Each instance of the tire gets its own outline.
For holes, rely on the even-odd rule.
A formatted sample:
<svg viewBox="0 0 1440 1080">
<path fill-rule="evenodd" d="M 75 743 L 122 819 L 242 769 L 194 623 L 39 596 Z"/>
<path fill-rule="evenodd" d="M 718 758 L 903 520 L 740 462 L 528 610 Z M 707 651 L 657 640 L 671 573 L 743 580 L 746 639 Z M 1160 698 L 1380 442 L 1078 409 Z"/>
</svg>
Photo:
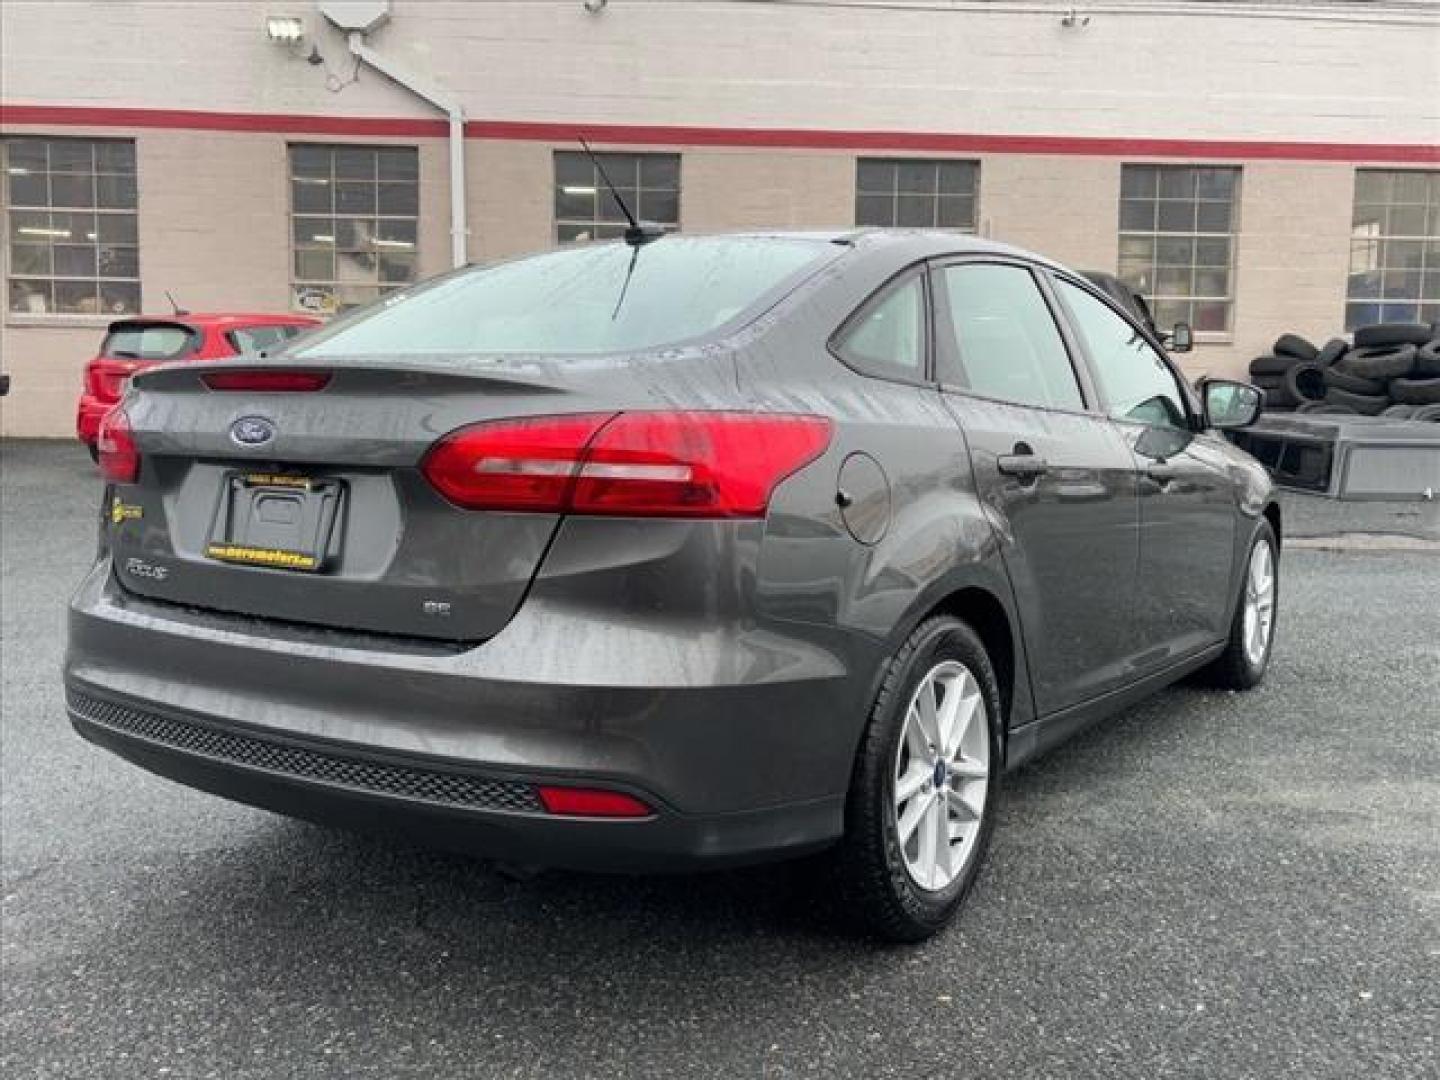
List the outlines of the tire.
<svg viewBox="0 0 1440 1080">
<path fill-rule="evenodd" d="M 1380 415 L 1384 417 L 1399 419 L 1407 419 L 1412 417 L 1418 406 L 1407 404 L 1393 404 L 1386 408 Z"/>
<path fill-rule="evenodd" d="M 1273 345 L 1272 350 L 1277 356 L 1285 356 L 1305 361 L 1314 361 L 1319 353 L 1319 349 L 1314 345 L 1298 335 L 1288 333 L 1280 336 Z"/>
<path fill-rule="evenodd" d="M 1410 419 L 1416 421 L 1420 421 L 1440 423 L 1440 404 L 1430 404 L 1416 407 L 1415 411 L 1411 414 Z"/>
<path fill-rule="evenodd" d="M 1436 338 L 1417 348 L 1416 354 L 1412 370 L 1412 376 L 1420 378 L 1433 378 L 1440 377 L 1440 338 Z"/>
<path fill-rule="evenodd" d="M 1283 378 L 1285 388 L 1298 404 L 1304 401 L 1319 401 L 1325 399 L 1326 387 L 1324 376 L 1325 369 L 1317 363 L 1302 362 L 1292 366 Z"/>
<path fill-rule="evenodd" d="M 1412 344 L 1417 345 L 1424 344 L 1434 336 L 1429 326 L 1416 323 L 1391 322 L 1360 327 L 1354 331 L 1354 340 L 1357 347 Z"/>
<path fill-rule="evenodd" d="M 1273 390 L 1281 388 L 1284 384 L 1284 378 L 1280 375 L 1260 375 L 1251 375 L 1250 382 L 1261 389 L 1266 390 Z"/>
<path fill-rule="evenodd" d="M 1282 377 L 1288 369 L 1299 361 L 1294 357 L 1288 356 L 1266 355 L 1254 358 L 1250 363 L 1248 370 L 1251 376 L 1260 377 Z"/>
<path fill-rule="evenodd" d="M 98 465 L 99 461 L 98 443 L 88 443 L 86 445 L 87 451 L 93 463 Z"/>
<path fill-rule="evenodd" d="M 945 927 L 967 895 L 983 862 L 995 818 L 994 808 L 1000 775 L 1001 733 L 1005 723 L 995 671 L 980 639 L 966 623 L 944 616 L 927 619 L 915 630 L 890 661 L 858 750 L 847 802 L 845 835 L 832 856 L 844 909 L 855 916 L 868 934 L 893 942 L 919 942 Z M 946 884 L 934 889 L 919 885 L 899 836 L 899 818 L 895 795 L 898 767 L 915 746 L 905 735 L 912 703 L 941 665 L 954 665 L 968 674 L 983 706 L 983 717 L 978 710 L 961 743 L 968 760 L 977 760 L 980 745 L 989 753 L 983 776 L 958 781 L 981 791 L 979 820 L 964 846 L 960 868 Z M 911 836 L 917 847 L 932 819 L 924 816 Z M 927 792 L 922 788 L 905 805 L 907 814 Z"/>
<path fill-rule="evenodd" d="M 1279 550 L 1275 535 L 1268 521 L 1262 517 L 1256 528 L 1248 549 L 1240 583 L 1235 612 L 1224 652 L 1200 672 L 1203 681 L 1218 688 L 1233 690 L 1250 690 L 1264 680 L 1270 662 L 1279 606 Z M 1251 622 L 1252 597 L 1256 593 L 1251 587 L 1262 544 L 1268 555 L 1270 578 L 1268 619 L 1262 629 Z M 1257 609 L 1254 619 L 1261 619 Z"/>
<path fill-rule="evenodd" d="M 1400 378 L 1392 381 L 1389 386 L 1390 396 L 1396 403 L 1405 403 L 1421 405 L 1440 403 L 1440 378 L 1424 379 L 1406 379 Z"/>
<path fill-rule="evenodd" d="M 1323 367 L 1331 366 L 1349 351 L 1351 345 L 1343 338 L 1333 338 L 1320 349 L 1315 362 Z"/>
<path fill-rule="evenodd" d="M 1416 346 L 1409 344 L 1360 347 L 1348 353 L 1339 364 L 1346 373 L 1365 379 L 1382 380 L 1411 375 L 1417 351 Z"/>
<path fill-rule="evenodd" d="M 1392 403 L 1386 395 L 1372 395 L 1358 394 L 1332 387 L 1327 392 L 1325 403 L 1342 406 L 1357 414 L 1369 416 L 1377 416 Z"/>
<path fill-rule="evenodd" d="M 1323 378 L 1328 388 L 1341 390 L 1352 394 L 1371 395 L 1385 395 L 1387 387 L 1385 382 L 1360 377 L 1352 374 L 1345 370 L 1341 364 L 1323 370 Z"/>
</svg>

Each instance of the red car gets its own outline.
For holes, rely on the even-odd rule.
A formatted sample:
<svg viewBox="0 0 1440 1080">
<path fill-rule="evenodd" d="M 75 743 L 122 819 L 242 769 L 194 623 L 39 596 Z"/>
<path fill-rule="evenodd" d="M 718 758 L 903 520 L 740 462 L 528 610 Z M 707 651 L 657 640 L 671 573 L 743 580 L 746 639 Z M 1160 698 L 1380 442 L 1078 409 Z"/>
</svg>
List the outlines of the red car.
<svg viewBox="0 0 1440 1080">
<path fill-rule="evenodd" d="M 131 374 L 146 367 L 165 362 L 220 359 L 275 348 L 306 329 L 320 324 L 318 319 L 304 315 L 246 314 L 184 314 L 171 317 L 133 317 L 110 323 L 98 355 L 88 362 L 77 410 L 77 433 L 94 457 L 101 418 L 122 397 Z"/>
</svg>

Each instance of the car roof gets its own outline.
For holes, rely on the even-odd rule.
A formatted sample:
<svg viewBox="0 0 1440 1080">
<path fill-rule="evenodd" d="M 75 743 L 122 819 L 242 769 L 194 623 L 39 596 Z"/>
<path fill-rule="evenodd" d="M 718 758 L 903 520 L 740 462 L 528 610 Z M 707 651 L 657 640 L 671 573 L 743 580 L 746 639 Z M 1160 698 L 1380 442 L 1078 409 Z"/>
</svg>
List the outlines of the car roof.
<svg viewBox="0 0 1440 1080">
<path fill-rule="evenodd" d="M 671 233 L 666 236 L 696 239 L 735 237 L 828 242 L 852 247 L 858 250 L 885 250 L 906 258 L 921 259 L 954 255 L 996 255 L 1023 259 L 1078 276 L 1079 272 L 1041 254 L 1015 246 L 952 230 L 912 228 L 851 227 L 828 230 L 743 230 L 715 233 Z"/>
<path fill-rule="evenodd" d="M 1079 273 L 1045 256 L 1019 247 L 952 230 L 908 228 L 846 227 L 831 229 L 787 230 L 746 229 L 712 232 L 670 232 L 658 239 L 714 240 L 719 238 L 792 240 L 829 243 L 870 250 L 887 249 L 918 259 L 950 255 L 987 254 L 1021 258 L 1080 276 Z M 617 245 L 623 242 L 619 239 L 584 242 L 575 246 L 598 245 Z M 545 252 L 529 252 L 516 258 L 521 259 Z"/>
</svg>

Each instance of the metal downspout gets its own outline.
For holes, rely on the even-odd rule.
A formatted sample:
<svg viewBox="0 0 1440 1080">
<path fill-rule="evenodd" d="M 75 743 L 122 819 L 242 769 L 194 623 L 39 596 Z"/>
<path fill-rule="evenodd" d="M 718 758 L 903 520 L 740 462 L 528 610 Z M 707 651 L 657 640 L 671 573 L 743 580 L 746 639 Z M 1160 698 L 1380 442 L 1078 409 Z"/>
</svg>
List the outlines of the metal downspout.
<svg viewBox="0 0 1440 1080">
<path fill-rule="evenodd" d="M 448 119 L 452 264 L 456 267 L 464 266 L 468 261 L 467 243 L 468 233 L 466 202 L 464 139 L 464 113 L 459 100 L 447 91 L 395 63 L 369 47 L 360 31 L 352 31 L 348 36 L 349 50 L 356 58 L 445 113 Z"/>
</svg>

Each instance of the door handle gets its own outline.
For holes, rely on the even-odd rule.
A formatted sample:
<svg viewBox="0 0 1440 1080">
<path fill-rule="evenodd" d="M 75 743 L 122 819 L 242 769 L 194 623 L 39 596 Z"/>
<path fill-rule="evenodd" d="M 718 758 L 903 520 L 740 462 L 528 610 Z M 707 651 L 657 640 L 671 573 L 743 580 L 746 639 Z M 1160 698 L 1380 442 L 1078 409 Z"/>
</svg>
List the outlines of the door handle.
<svg viewBox="0 0 1440 1080">
<path fill-rule="evenodd" d="M 1048 466 L 1045 460 L 1032 454 L 1005 454 L 997 456 L 997 469 L 1003 474 L 1014 476 L 1024 479 L 1033 479 L 1047 472 Z"/>
</svg>

